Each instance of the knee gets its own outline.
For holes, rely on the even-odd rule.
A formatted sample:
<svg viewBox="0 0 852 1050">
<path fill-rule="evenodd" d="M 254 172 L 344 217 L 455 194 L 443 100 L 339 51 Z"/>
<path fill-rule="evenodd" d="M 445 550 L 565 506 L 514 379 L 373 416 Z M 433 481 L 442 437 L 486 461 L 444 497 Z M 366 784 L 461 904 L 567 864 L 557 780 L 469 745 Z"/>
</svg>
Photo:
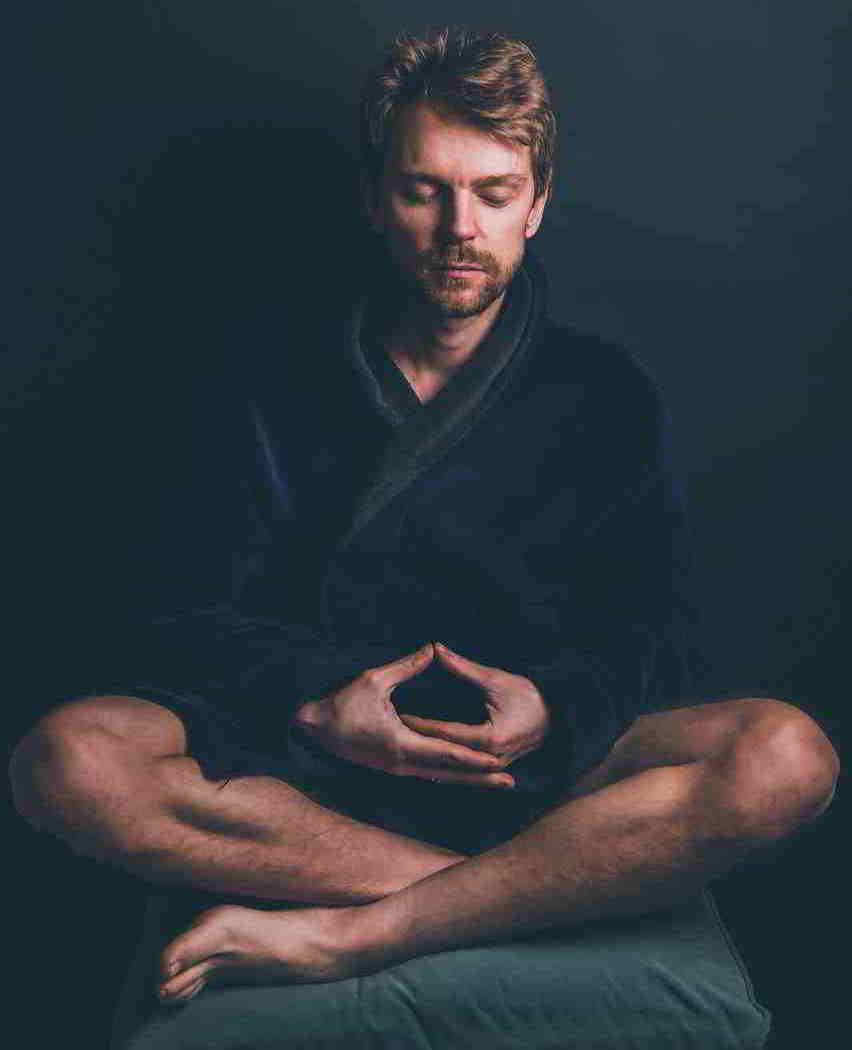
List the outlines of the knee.
<svg viewBox="0 0 852 1050">
<path fill-rule="evenodd" d="M 785 701 L 764 698 L 741 701 L 738 730 L 732 734 L 731 747 L 721 762 L 726 771 L 726 787 L 733 823 L 746 836 L 757 841 L 777 841 L 824 812 L 832 800 L 840 768 L 839 758 L 831 743 L 816 722 L 800 709 Z"/>
<path fill-rule="evenodd" d="M 15 747 L 8 766 L 13 798 L 18 813 L 33 826 L 59 836 L 74 846 L 104 807 L 130 795 L 128 751 L 132 746 L 120 730 L 121 701 L 128 698 L 94 696 L 65 704 L 45 716 Z"/>
</svg>

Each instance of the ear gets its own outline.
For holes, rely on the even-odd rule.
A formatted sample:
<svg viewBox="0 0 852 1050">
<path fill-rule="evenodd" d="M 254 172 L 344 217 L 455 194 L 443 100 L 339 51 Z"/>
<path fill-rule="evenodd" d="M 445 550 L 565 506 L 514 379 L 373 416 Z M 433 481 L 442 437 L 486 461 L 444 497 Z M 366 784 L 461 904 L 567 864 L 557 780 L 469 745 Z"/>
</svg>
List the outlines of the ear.
<svg viewBox="0 0 852 1050">
<path fill-rule="evenodd" d="M 364 215 L 372 231 L 378 234 L 382 233 L 382 222 L 380 210 L 377 206 L 375 187 L 367 171 L 363 168 L 360 178 L 361 198 Z"/>
<path fill-rule="evenodd" d="M 534 202 L 531 208 L 525 224 L 525 238 L 531 238 L 536 233 L 540 225 L 545 207 L 550 195 L 550 186 L 545 191 L 538 196 Z"/>
</svg>

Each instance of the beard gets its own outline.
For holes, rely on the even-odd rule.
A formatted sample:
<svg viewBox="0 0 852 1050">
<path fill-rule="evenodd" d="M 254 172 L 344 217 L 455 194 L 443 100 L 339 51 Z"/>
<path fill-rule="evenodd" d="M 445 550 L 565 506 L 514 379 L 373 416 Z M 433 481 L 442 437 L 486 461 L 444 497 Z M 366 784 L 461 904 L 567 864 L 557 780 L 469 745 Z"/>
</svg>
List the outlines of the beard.
<svg viewBox="0 0 852 1050">
<path fill-rule="evenodd" d="M 447 264 L 448 260 L 435 260 L 433 256 L 417 261 L 413 266 L 403 267 L 389 260 L 396 273 L 396 277 L 408 295 L 434 315 L 446 318 L 459 318 L 475 316 L 485 311 L 505 290 L 521 265 L 523 258 L 523 253 L 506 268 L 500 268 L 495 259 L 463 258 L 460 262 L 484 266 L 484 272 L 470 278 L 455 277 L 434 268 L 436 264 Z"/>
</svg>

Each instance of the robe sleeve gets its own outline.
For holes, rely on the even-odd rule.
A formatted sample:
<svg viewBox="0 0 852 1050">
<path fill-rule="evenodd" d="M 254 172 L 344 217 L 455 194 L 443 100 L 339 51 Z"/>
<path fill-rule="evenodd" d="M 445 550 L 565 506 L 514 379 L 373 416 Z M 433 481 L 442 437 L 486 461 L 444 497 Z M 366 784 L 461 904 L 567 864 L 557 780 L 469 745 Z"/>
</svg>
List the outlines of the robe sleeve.
<svg viewBox="0 0 852 1050">
<path fill-rule="evenodd" d="M 179 715 L 187 731 L 189 751 L 209 778 L 265 769 L 260 759 L 279 762 L 274 771 L 285 776 L 292 742 L 290 720 L 302 703 L 325 695 L 366 668 L 393 658 L 379 647 L 343 644 L 329 637 L 311 608 L 309 575 L 301 549 L 265 504 L 254 467 L 255 446 L 249 408 L 222 383 L 192 379 L 192 384 L 150 392 L 145 403 L 157 409 L 144 414 L 127 399 L 115 405 L 101 434 L 94 434 L 78 458 L 86 464 L 83 515 L 86 536 L 76 558 L 87 561 L 92 569 L 75 581 L 74 616 L 65 617 L 68 657 L 62 661 L 60 692 L 52 694 L 51 705 L 91 695 L 131 695 L 156 702 Z"/>
<path fill-rule="evenodd" d="M 332 639 L 299 598 L 299 589 L 280 578 L 279 552 L 259 514 L 246 485 L 237 498 L 223 499 L 223 517 L 229 511 L 228 526 L 220 523 L 215 540 L 196 538 L 196 544 L 208 547 L 189 568 L 187 562 L 194 538 L 186 533 L 192 512 L 187 507 L 166 541 L 147 543 L 153 554 L 166 558 L 187 577 L 172 588 L 160 588 L 143 603 L 98 632 L 99 642 L 84 659 L 85 673 L 69 699 L 83 695 L 129 695 L 153 701 L 179 715 L 187 732 L 187 752 L 198 760 L 205 775 L 212 778 L 264 772 L 286 777 L 294 747 L 304 759 L 291 719 L 302 703 L 330 694 L 365 669 L 392 660 L 399 654 L 383 646 Z M 257 598 L 269 580 L 274 600 Z M 203 514 L 191 518 L 193 529 L 199 527 Z"/>
<path fill-rule="evenodd" d="M 633 484 L 625 484 L 583 528 L 575 552 L 566 552 L 565 561 L 569 568 L 554 585 L 557 592 L 570 593 L 561 627 L 565 644 L 548 658 L 529 665 L 523 672 L 536 684 L 548 705 L 553 723 L 544 747 L 516 763 L 519 787 L 532 789 L 571 784 L 601 761 L 618 738 L 645 712 L 695 703 L 700 682 L 706 670 L 701 649 L 699 609 L 696 603 L 691 535 L 683 495 L 670 464 L 670 420 L 655 387 L 650 384 L 651 400 L 643 427 L 644 437 L 634 443 L 628 426 L 624 432 L 623 465 L 604 457 L 601 468 L 616 481 L 633 477 Z"/>
<path fill-rule="evenodd" d="M 222 603 L 162 615 L 127 625 L 111 662 L 116 672 L 111 676 L 102 671 L 79 693 L 129 695 L 153 701 L 179 715 L 187 731 L 187 752 L 198 760 L 206 776 L 216 779 L 232 775 L 268 773 L 286 777 L 294 743 L 291 719 L 303 702 L 329 694 L 372 664 L 392 659 L 392 654 L 371 647 L 334 645 L 307 625 L 252 616 L 233 605 Z"/>
</svg>

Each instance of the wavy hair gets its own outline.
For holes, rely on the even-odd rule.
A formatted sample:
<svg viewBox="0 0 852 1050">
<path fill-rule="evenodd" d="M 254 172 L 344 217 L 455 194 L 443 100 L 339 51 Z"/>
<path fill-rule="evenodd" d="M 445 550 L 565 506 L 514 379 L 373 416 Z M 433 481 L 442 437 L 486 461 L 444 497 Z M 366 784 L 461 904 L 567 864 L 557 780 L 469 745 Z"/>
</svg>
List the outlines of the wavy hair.
<svg viewBox="0 0 852 1050">
<path fill-rule="evenodd" d="M 533 51 L 526 43 L 498 32 L 478 32 L 465 27 L 447 27 L 427 30 L 418 36 L 404 29 L 386 46 L 382 59 L 367 72 L 362 89 L 360 107 L 360 148 L 365 173 L 374 189 L 379 185 L 394 123 L 401 109 L 420 99 L 432 99 L 436 105 L 509 145 L 530 147 L 536 199 L 552 187 L 557 128 L 546 83 Z"/>
</svg>

